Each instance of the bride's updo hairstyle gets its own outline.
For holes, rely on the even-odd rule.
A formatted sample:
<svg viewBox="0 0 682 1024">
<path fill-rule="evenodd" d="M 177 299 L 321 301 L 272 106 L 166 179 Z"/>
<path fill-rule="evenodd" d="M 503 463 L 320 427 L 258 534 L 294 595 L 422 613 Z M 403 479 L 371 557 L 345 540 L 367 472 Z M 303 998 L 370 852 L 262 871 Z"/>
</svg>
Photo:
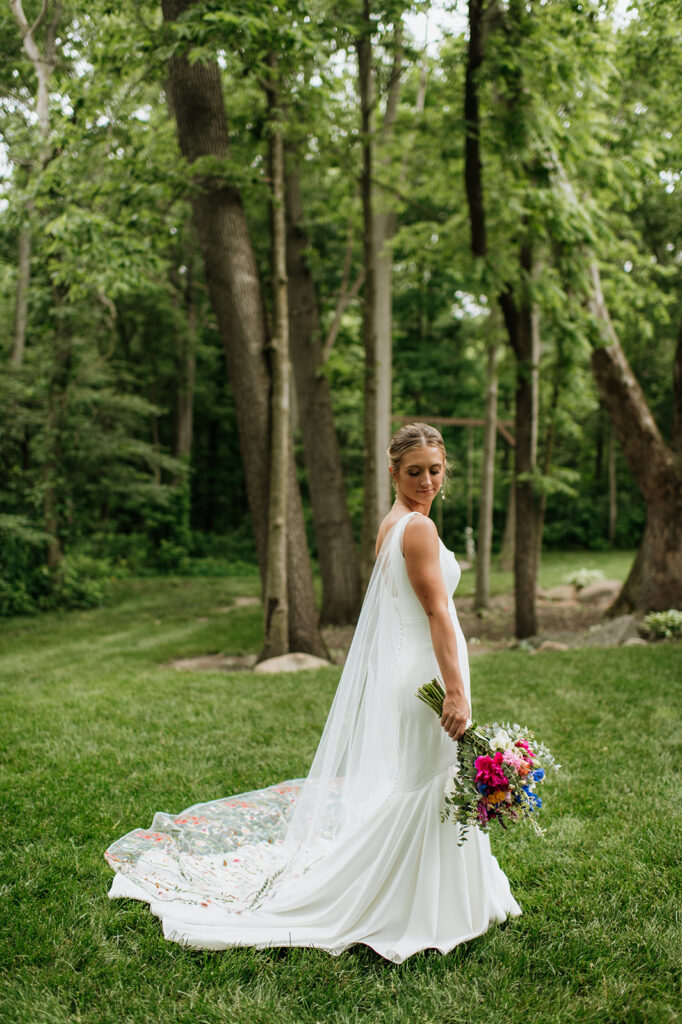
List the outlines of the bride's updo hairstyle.
<svg viewBox="0 0 682 1024">
<path fill-rule="evenodd" d="M 398 472 L 402 459 L 410 450 L 420 447 L 434 447 L 439 449 L 443 456 L 446 477 L 448 468 L 447 455 L 442 435 L 437 429 L 425 423 L 419 422 L 406 424 L 397 431 L 392 438 L 387 451 L 390 466 L 394 474 Z"/>
</svg>

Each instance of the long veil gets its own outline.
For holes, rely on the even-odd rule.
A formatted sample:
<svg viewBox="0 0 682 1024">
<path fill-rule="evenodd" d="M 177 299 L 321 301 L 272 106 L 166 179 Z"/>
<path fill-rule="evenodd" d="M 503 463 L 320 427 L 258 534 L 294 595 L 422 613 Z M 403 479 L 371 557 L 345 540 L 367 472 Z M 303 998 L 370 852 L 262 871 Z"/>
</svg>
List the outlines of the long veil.
<svg viewBox="0 0 682 1024">
<path fill-rule="evenodd" d="M 135 829 L 111 845 L 105 856 L 118 875 L 110 895 L 135 895 L 139 898 L 193 902 L 210 887 L 213 901 L 236 910 L 256 909 L 286 888 L 287 879 L 301 877 L 346 835 L 370 820 L 395 789 L 399 771 L 398 715 L 395 680 L 401 657 L 402 634 L 398 609 L 397 570 L 402 557 L 401 539 L 409 514 L 389 529 L 376 560 L 343 672 L 308 776 L 303 780 L 291 780 L 265 789 L 193 806 L 178 816 L 157 813 L 150 830 Z"/>
</svg>

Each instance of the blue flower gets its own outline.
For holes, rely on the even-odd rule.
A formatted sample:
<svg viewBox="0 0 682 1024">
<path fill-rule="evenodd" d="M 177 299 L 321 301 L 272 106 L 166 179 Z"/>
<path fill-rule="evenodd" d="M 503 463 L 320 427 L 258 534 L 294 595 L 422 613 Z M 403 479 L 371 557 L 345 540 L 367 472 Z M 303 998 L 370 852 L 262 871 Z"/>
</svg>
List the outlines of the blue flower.
<svg viewBox="0 0 682 1024">
<path fill-rule="evenodd" d="M 532 778 L 536 781 L 541 781 L 545 776 L 545 772 L 543 768 L 539 768 L 534 770 L 530 773 Z"/>
</svg>

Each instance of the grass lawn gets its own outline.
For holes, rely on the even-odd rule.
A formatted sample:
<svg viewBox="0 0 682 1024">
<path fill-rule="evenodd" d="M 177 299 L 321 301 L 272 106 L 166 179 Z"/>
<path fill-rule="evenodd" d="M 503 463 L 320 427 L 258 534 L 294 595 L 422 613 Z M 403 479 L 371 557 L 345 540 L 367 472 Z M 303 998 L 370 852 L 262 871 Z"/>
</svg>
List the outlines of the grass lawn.
<svg viewBox="0 0 682 1024">
<path fill-rule="evenodd" d="M 606 578 L 624 581 L 630 571 L 636 552 L 632 550 L 611 550 L 603 552 L 583 551 L 543 551 L 538 577 L 538 585 L 546 590 L 564 582 L 564 578 L 567 573 L 583 568 L 600 570 Z M 493 556 L 490 578 L 490 595 L 505 593 L 513 591 L 513 572 L 502 572 L 495 569 L 497 557 Z M 460 596 L 473 596 L 475 592 L 475 567 L 463 572 L 461 581 L 457 591 Z"/>
<path fill-rule="evenodd" d="M 306 773 L 339 676 L 336 668 L 305 674 L 259 677 L 244 673 L 185 673 L 162 667 L 170 659 L 221 650 L 235 655 L 259 649 L 259 607 L 225 610 L 236 595 L 258 593 L 256 577 L 122 581 L 116 603 L 104 609 L 14 620 L 0 624 L 1 826 L 0 1020 L 4 1022 L 106 1024 L 161 1021 L 188 1024 L 480 1024 L 656 1023 L 680 1020 L 680 953 L 682 938 L 679 775 L 682 645 L 606 650 L 593 649 L 532 655 L 511 651 L 477 658 L 473 664 L 474 709 L 479 720 L 510 717 L 533 726 L 563 763 L 563 771 L 545 786 L 547 842 L 526 835 L 494 835 L 493 846 L 525 913 L 446 956 L 427 951 L 395 967 L 361 945 L 335 959 L 317 950 L 194 952 L 163 941 L 159 923 L 141 903 L 107 900 L 110 873 L 101 854 L 111 840 L 137 825 L 147 826 L 156 810 L 179 811 L 188 805 Z"/>
</svg>

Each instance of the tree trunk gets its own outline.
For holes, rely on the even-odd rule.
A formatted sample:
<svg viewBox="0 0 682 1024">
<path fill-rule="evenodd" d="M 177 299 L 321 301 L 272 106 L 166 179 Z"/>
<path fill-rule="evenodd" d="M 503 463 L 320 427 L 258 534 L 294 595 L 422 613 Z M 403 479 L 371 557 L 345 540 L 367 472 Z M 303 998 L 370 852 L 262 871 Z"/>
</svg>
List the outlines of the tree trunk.
<svg viewBox="0 0 682 1024">
<path fill-rule="evenodd" d="M 547 418 L 547 427 L 542 464 L 542 477 L 547 477 L 550 473 L 556 427 L 556 417 L 561 386 L 561 377 L 562 363 L 559 355 L 555 364 L 551 398 Z M 540 565 L 547 499 L 547 493 L 544 488 L 540 495 L 537 512 L 536 535 L 537 552 L 536 556 L 538 565 Z"/>
<path fill-rule="evenodd" d="M 374 356 L 375 387 L 374 464 L 379 468 L 372 482 L 376 492 L 376 521 L 373 533 L 375 539 L 381 521 L 388 512 L 391 501 L 391 485 L 388 470 L 387 453 L 391 438 L 392 416 L 392 286 L 393 254 L 391 244 L 397 225 L 397 218 L 393 212 L 373 212 L 373 230 L 375 242 L 374 302 L 375 349 Z M 372 541 L 372 555 L 375 547 Z"/>
<path fill-rule="evenodd" d="M 295 387 L 322 582 L 321 622 L 340 625 L 355 622 L 361 599 L 360 572 L 345 491 L 339 444 L 334 424 L 329 383 L 324 373 L 318 306 L 314 283 L 306 259 L 307 239 L 304 228 L 298 172 L 291 159 L 286 170 L 287 229 L 287 274 L 289 282 L 290 311 L 289 332 Z"/>
<path fill-rule="evenodd" d="M 498 347 L 496 339 L 491 338 L 488 345 L 487 382 L 481 489 L 479 509 L 476 570 L 476 583 L 474 603 L 475 610 L 484 609 L 489 606 L 490 592 L 489 583 L 492 539 L 494 482 L 495 457 L 497 424 L 497 399 L 498 391 L 497 368 Z"/>
<path fill-rule="evenodd" d="M 34 23 L 30 25 L 24 13 L 22 0 L 10 0 L 10 8 L 21 33 L 23 47 L 32 65 L 37 78 L 36 111 L 40 139 L 37 159 L 32 156 L 28 169 L 29 178 L 37 165 L 39 174 L 46 167 L 49 160 L 49 83 L 57 62 L 56 51 L 57 32 L 62 12 L 62 0 L 55 0 L 51 19 L 46 31 L 44 49 L 42 54 L 35 39 L 35 34 L 48 13 L 48 0 L 44 2 Z M 27 333 L 31 258 L 34 205 L 30 198 L 25 205 L 26 219 L 20 230 L 18 246 L 18 268 L 14 318 L 13 343 L 9 361 L 11 366 L 16 368 L 22 365 Z"/>
<path fill-rule="evenodd" d="M 276 57 L 269 57 L 269 77 L 266 87 L 269 123 L 269 155 L 271 186 L 271 214 L 273 311 L 274 329 L 270 345 L 271 396 L 270 411 L 270 460 L 266 583 L 264 594 L 264 647 L 260 658 L 264 659 L 288 653 L 288 621 L 286 549 L 287 531 L 287 469 L 291 457 L 289 380 L 288 291 L 286 264 L 286 228 L 284 182 L 284 153 L 282 120 L 277 79 L 278 72 Z"/>
<path fill-rule="evenodd" d="M 259 278 L 240 194 L 221 177 L 200 177 L 192 201 L 194 221 L 202 249 L 209 295 L 218 323 L 234 401 L 250 509 L 263 584 L 265 580 L 267 557 L 267 522 L 269 467 L 269 377 L 265 354 L 265 326 Z M 228 157 L 229 147 L 220 71 L 216 62 L 197 62 L 191 66 L 186 56 L 176 55 L 169 61 L 169 87 L 181 151 L 190 163 L 202 156 Z M 292 455 L 287 459 L 289 478 L 287 558 L 288 563 L 289 648 L 325 656 L 327 651 L 320 635 L 301 504 Z M 170 22 L 191 6 L 193 0 L 162 0 L 164 18 Z"/>
<path fill-rule="evenodd" d="M 616 465 L 616 452 L 615 437 L 613 428 L 611 428 L 609 439 L 608 462 L 609 498 L 609 512 L 608 535 L 609 543 L 613 546 L 615 542 L 616 529 L 617 523 L 617 488 Z"/>
<path fill-rule="evenodd" d="M 184 288 L 180 283 L 182 279 L 174 271 L 171 276 L 172 283 L 175 288 L 178 299 L 182 298 L 183 310 L 182 322 L 176 327 L 176 407 L 174 453 L 176 457 L 189 462 L 192 450 L 194 397 L 196 365 L 196 353 L 199 330 L 199 317 L 194 277 L 194 252 L 187 255 Z"/>
<path fill-rule="evenodd" d="M 361 146 L 362 154 L 361 191 L 363 214 L 363 248 L 365 272 L 362 331 L 365 360 L 364 377 L 363 515 L 360 562 L 363 585 L 368 581 L 375 558 L 375 542 L 381 518 L 380 491 L 379 477 L 389 477 L 386 457 L 382 460 L 378 451 L 376 426 L 378 415 L 377 371 L 378 353 L 376 295 L 377 243 L 375 231 L 376 223 L 373 215 L 374 119 L 373 115 L 374 101 L 373 91 L 370 5 L 369 0 L 363 0 L 363 31 L 356 44 L 358 59 L 358 74 L 361 120 Z"/>
<path fill-rule="evenodd" d="M 515 491 L 514 481 L 512 480 L 509 487 L 507 509 L 500 553 L 498 561 L 498 567 L 500 571 L 512 571 L 514 563 L 515 535 L 516 535 L 516 514 Z"/>
<path fill-rule="evenodd" d="M 537 632 L 536 601 L 537 558 L 536 553 L 536 510 L 532 475 L 534 471 L 537 442 L 537 390 L 538 342 L 537 322 L 528 293 L 528 283 L 532 274 L 533 264 L 530 244 L 526 242 L 521 245 L 519 253 L 519 267 L 523 288 L 523 298 L 519 304 L 510 286 L 502 290 L 497 297 L 503 314 L 510 344 L 516 357 L 515 450 L 515 516 L 516 526 L 514 560 L 516 636 L 523 638 Z M 484 55 L 483 24 L 484 9 L 483 0 L 469 0 L 469 37 L 464 99 L 464 113 L 467 133 L 465 141 L 465 182 L 470 218 L 472 255 L 485 258 L 487 252 L 486 215 L 484 202 L 480 150 L 480 119 L 478 89 L 478 76 Z"/>
<path fill-rule="evenodd" d="M 61 525 L 60 518 L 59 483 L 62 461 L 62 434 L 64 427 L 64 412 L 66 400 L 70 359 L 69 345 L 60 337 L 61 323 L 59 319 L 54 319 L 55 333 L 53 360 L 48 389 L 48 403 L 45 438 L 45 446 L 46 456 L 42 471 L 43 495 L 43 522 L 45 532 L 48 536 L 46 551 L 46 564 L 49 571 L 54 571 L 63 557 L 60 529 Z M 61 297 L 55 293 L 54 302 L 55 308 L 61 304 Z"/>
<path fill-rule="evenodd" d="M 598 267 L 594 262 L 591 268 L 593 288 L 591 310 L 600 327 L 605 344 L 593 351 L 591 361 L 595 379 L 614 431 L 629 467 L 643 494 L 647 507 L 645 531 L 634 563 L 619 596 L 608 611 L 611 616 L 631 611 L 642 612 L 682 608 L 682 420 L 679 415 L 682 404 L 682 333 L 678 343 L 673 370 L 674 392 L 674 410 L 673 431 L 670 448 L 665 444 L 627 360 L 611 322 L 603 295 Z"/>
<path fill-rule="evenodd" d="M 30 223 L 25 223 L 20 230 L 18 249 L 17 284 L 16 289 L 13 336 L 13 344 L 9 360 L 10 366 L 17 368 L 22 365 L 27 331 L 28 313 L 28 297 L 30 285 L 31 235 Z M 31 211 L 27 203 L 27 213 L 30 217 Z"/>
<path fill-rule="evenodd" d="M 536 597 L 537 577 L 537 552 L 536 529 L 537 513 L 533 480 L 537 442 L 537 382 L 538 338 L 533 321 L 533 310 L 527 297 L 519 306 L 508 291 L 500 297 L 509 336 L 516 359 L 515 422 L 515 516 L 516 520 L 514 562 L 515 620 L 516 637 L 523 638 L 537 633 Z M 522 267 L 529 277 L 532 269 L 532 259 L 529 247 L 523 245 L 520 260 Z"/>
</svg>

